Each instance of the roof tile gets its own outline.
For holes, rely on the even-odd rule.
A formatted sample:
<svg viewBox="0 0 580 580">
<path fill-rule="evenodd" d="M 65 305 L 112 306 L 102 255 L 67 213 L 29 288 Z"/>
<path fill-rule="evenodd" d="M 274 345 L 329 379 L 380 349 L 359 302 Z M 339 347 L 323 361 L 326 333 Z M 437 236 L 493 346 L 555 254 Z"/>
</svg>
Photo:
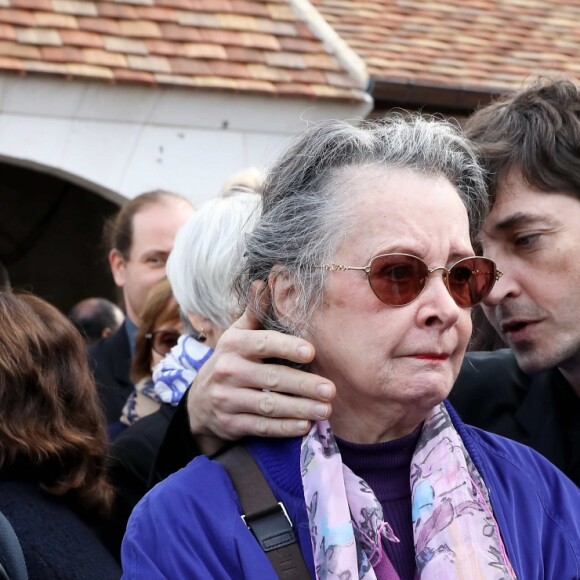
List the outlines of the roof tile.
<svg viewBox="0 0 580 580">
<path fill-rule="evenodd" d="M 16 40 L 16 34 L 14 26 L 7 24 L 0 24 L 0 40 Z"/>
<path fill-rule="evenodd" d="M 113 73 L 109 68 L 102 66 L 95 66 L 88 64 L 67 64 L 68 74 L 74 77 L 76 76 L 105 79 L 109 80 L 113 80 Z"/>
<path fill-rule="evenodd" d="M 100 16 L 112 18 L 134 19 L 138 19 L 137 11 L 137 7 L 131 5 L 115 3 L 104 0 L 97 3 L 98 12 Z"/>
<path fill-rule="evenodd" d="M 49 11 L 53 9 L 52 5 L 51 0 L 11 0 L 11 6 L 18 8 L 33 10 L 44 10 Z"/>
<path fill-rule="evenodd" d="M 186 44 L 171 42 L 166 40 L 148 39 L 144 41 L 149 54 L 168 56 L 185 56 L 186 48 Z"/>
<path fill-rule="evenodd" d="M 200 58 L 223 60 L 227 60 L 229 53 L 223 46 L 212 44 L 194 43 L 183 45 L 183 52 L 185 56 L 195 59 Z"/>
<path fill-rule="evenodd" d="M 104 44 L 102 35 L 92 32 L 81 31 L 74 30 L 61 30 L 60 34 L 63 44 L 78 47 L 102 47 Z"/>
<path fill-rule="evenodd" d="M 40 29 L 28 28 L 26 29 L 17 29 L 16 32 L 17 42 L 24 44 L 47 45 L 53 45 L 57 46 L 63 44 L 59 32 L 51 29 Z"/>
<path fill-rule="evenodd" d="M 72 14 L 86 16 L 96 16 L 98 13 L 96 3 L 86 0 L 52 0 L 52 6 L 55 12 L 61 12 L 67 14 Z"/>
<path fill-rule="evenodd" d="M 168 23 L 161 23 L 159 26 L 163 39 L 170 41 L 180 42 L 182 41 L 189 42 L 193 42 L 202 40 L 202 36 L 200 31 L 190 27 L 184 27 L 179 25 Z"/>
<path fill-rule="evenodd" d="M 0 56 L 0 69 L 5 70 L 19 71 L 20 72 L 24 70 L 23 64 L 21 59 L 2 56 Z"/>
<path fill-rule="evenodd" d="M 287 83 L 292 81 L 292 78 L 288 72 L 280 69 L 276 69 L 272 67 L 258 64 L 247 65 L 252 78 L 262 80 L 266 80 L 274 82 L 280 82 Z"/>
<path fill-rule="evenodd" d="M 104 46 L 107 51 L 115 52 L 123 54 L 139 54 L 144 55 L 148 54 L 148 48 L 144 41 L 113 36 L 103 36 Z"/>
<path fill-rule="evenodd" d="M 79 23 L 79 28 L 82 30 L 104 34 L 117 35 L 121 35 L 121 29 L 117 20 L 110 18 L 97 18 L 79 17 L 78 21 Z"/>
<path fill-rule="evenodd" d="M 156 84 L 155 78 L 153 74 L 145 72 L 139 71 L 135 71 L 127 69 L 113 69 L 113 75 L 116 81 L 127 82 L 132 82 L 149 84 L 154 85 Z"/>
<path fill-rule="evenodd" d="M 15 42 L 2 41 L 0 44 L 0 54 L 4 57 L 16 57 L 26 59 L 39 59 L 41 56 L 41 50 L 35 46 L 25 45 L 19 44 Z"/>
<path fill-rule="evenodd" d="M 36 72 L 61 75 L 67 76 L 69 74 L 68 67 L 69 65 L 61 63 L 55 63 L 37 60 L 26 60 L 22 62 L 24 71 L 29 72 Z"/>
<path fill-rule="evenodd" d="M 144 20 L 139 20 L 131 21 L 123 20 L 119 22 L 120 32 L 121 35 L 126 36 L 142 38 L 162 38 L 162 33 L 157 23 Z"/>
<path fill-rule="evenodd" d="M 226 47 L 226 52 L 229 60 L 236 62 L 266 63 L 266 51 L 240 47 Z"/>
<path fill-rule="evenodd" d="M 145 57 L 133 55 L 128 55 L 128 60 L 130 67 L 140 71 L 147 71 L 155 73 L 159 72 L 162 73 L 167 73 L 171 71 L 171 68 L 168 61 L 165 57 L 157 56 L 147 56 Z"/>
<path fill-rule="evenodd" d="M 36 25 L 41 27 L 58 28 L 65 28 L 74 29 L 78 28 L 78 23 L 76 18 L 71 15 L 51 13 L 42 12 L 38 12 L 34 14 Z"/>
<path fill-rule="evenodd" d="M 43 58 L 47 61 L 60 63 L 83 62 L 83 56 L 82 51 L 76 48 L 59 46 L 60 47 L 43 47 L 41 51 Z"/>
<path fill-rule="evenodd" d="M 290 6 L 285 4 L 277 5 L 270 4 L 268 7 L 268 13 L 271 18 L 275 20 L 280 20 L 292 22 L 299 20 L 298 16 L 294 10 Z"/>
<path fill-rule="evenodd" d="M 127 57 L 124 55 L 103 50 L 97 49 L 87 49 L 89 48 L 81 50 L 84 57 L 84 61 L 88 64 L 112 68 L 127 68 Z"/>
<path fill-rule="evenodd" d="M 294 69 L 305 69 L 306 65 L 305 58 L 301 55 L 282 52 L 270 52 L 266 54 L 266 62 L 269 66 Z"/>
<path fill-rule="evenodd" d="M 212 14 L 196 12 L 188 12 L 180 11 L 177 16 L 177 21 L 180 25 L 187 26 L 193 26 L 205 28 L 221 28 L 216 15 Z"/>
<path fill-rule="evenodd" d="M 280 50 L 280 45 L 278 39 L 275 35 L 268 34 L 252 33 L 248 32 L 246 33 L 240 33 L 241 42 L 242 46 L 254 48 L 260 48 L 270 50 Z"/>
<path fill-rule="evenodd" d="M 137 16 L 135 17 L 145 20 L 149 20 L 159 22 L 176 22 L 178 19 L 178 12 L 172 8 L 153 6 L 141 6 L 136 9 Z"/>
<path fill-rule="evenodd" d="M 208 63 L 202 61 L 183 58 L 173 58 L 169 60 L 170 66 L 170 71 L 178 75 L 200 76 L 202 75 L 211 76 L 212 70 Z"/>
<path fill-rule="evenodd" d="M 23 10 L 19 10 L 7 9 L 0 8 L 0 22 L 29 27 L 33 27 L 35 24 L 34 13 Z"/>
</svg>

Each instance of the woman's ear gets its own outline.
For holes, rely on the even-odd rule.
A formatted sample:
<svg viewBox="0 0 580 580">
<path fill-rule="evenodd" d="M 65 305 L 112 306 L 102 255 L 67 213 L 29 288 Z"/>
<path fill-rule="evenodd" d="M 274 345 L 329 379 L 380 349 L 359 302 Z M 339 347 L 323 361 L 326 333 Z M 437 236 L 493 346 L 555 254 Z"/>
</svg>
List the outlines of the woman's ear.
<svg viewBox="0 0 580 580">
<path fill-rule="evenodd" d="M 272 310 L 276 317 L 284 326 L 293 327 L 295 324 L 294 314 L 298 296 L 297 288 L 295 282 L 294 276 L 283 266 L 275 265 L 268 278 L 268 285 L 271 298 Z"/>
</svg>

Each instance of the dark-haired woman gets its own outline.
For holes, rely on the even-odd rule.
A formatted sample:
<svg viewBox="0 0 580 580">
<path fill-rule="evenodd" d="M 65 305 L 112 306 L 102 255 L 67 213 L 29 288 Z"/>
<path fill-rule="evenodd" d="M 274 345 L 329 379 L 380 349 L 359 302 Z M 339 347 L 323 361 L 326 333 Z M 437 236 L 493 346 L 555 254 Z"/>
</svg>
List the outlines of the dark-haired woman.
<svg viewBox="0 0 580 580">
<path fill-rule="evenodd" d="M 105 425 L 94 382 L 90 373 L 82 337 L 67 318 L 47 302 L 32 295 L 0 293 L 0 508 L 14 528 L 22 547 L 30 579 L 64 579 L 101 580 L 120 577 L 120 570 L 99 539 L 95 531 L 108 516 L 114 491 L 107 480 L 105 471 L 107 444 Z"/>
</svg>

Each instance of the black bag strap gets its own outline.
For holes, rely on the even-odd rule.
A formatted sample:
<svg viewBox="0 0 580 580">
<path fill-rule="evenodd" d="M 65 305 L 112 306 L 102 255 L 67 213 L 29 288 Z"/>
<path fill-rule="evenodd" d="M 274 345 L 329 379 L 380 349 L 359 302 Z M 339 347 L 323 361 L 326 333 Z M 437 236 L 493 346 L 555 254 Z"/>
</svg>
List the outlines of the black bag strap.
<svg viewBox="0 0 580 580">
<path fill-rule="evenodd" d="M 259 543 L 269 559 L 279 578 L 291 580 L 305 580 L 310 578 L 288 515 L 282 503 L 278 502 L 264 476 L 253 458 L 241 444 L 237 444 L 220 453 L 213 458 L 224 466 L 230 477 L 240 500 L 244 514 L 242 518 Z"/>
</svg>

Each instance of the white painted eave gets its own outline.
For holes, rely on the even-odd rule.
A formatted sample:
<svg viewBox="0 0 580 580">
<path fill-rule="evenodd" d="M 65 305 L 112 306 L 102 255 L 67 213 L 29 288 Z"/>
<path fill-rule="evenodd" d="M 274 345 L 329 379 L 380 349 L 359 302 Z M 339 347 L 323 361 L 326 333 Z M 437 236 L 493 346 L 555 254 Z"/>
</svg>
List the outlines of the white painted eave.
<svg viewBox="0 0 580 580">
<path fill-rule="evenodd" d="M 116 201 L 156 188 L 171 189 L 187 196 L 197 203 L 216 195 L 222 184 L 231 174 L 251 165 L 265 168 L 290 134 L 305 126 L 305 122 L 333 118 L 348 119 L 355 123 L 366 116 L 372 108 L 372 99 L 362 102 L 344 102 L 215 92 L 166 87 L 152 87 L 136 85 L 113 85 L 87 81 L 72 81 L 48 77 L 20 77 L 0 74 L 0 157 L 5 161 L 62 176 Z"/>
</svg>

